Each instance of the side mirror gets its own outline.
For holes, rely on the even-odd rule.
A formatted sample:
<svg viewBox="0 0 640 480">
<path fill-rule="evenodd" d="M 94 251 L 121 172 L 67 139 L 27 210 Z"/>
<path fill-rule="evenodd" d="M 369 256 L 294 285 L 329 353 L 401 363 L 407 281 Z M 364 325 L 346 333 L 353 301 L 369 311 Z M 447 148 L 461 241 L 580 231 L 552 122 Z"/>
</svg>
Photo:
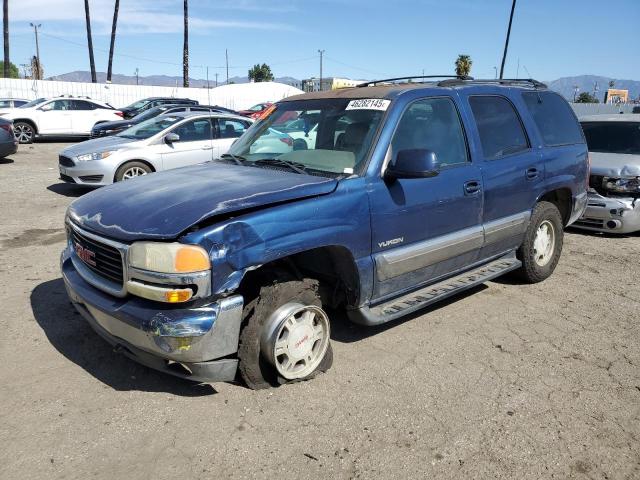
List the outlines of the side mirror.
<svg viewBox="0 0 640 480">
<path fill-rule="evenodd" d="M 169 145 L 175 142 L 176 142 L 180 141 L 180 137 L 178 134 L 174 133 L 168 133 L 164 138 L 165 143 L 169 144 Z"/>
<path fill-rule="evenodd" d="M 440 165 L 437 159 L 435 152 L 427 149 L 408 149 L 398 152 L 395 163 L 388 165 L 385 173 L 385 177 L 392 178 L 425 178 L 437 176 L 440 171 Z"/>
</svg>

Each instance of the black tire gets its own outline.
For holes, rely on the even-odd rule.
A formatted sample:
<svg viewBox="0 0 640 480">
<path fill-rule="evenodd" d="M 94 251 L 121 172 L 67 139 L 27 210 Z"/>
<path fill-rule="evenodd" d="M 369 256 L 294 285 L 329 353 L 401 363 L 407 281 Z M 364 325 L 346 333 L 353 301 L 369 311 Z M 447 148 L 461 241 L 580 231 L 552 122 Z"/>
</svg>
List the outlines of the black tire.
<svg viewBox="0 0 640 480">
<path fill-rule="evenodd" d="M 324 356 L 315 370 L 305 377 L 294 380 L 288 380 L 279 375 L 276 369 L 266 358 L 265 353 L 261 351 L 261 337 L 274 311 L 286 304 L 293 301 L 306 305 L 321 307 L 321 301 L 318 292 L 318 281 L 311 279 L 305 279 L 301 281 L 291 280 L 285 280 L 261 287 L 258 296 L 246 304 L 243 313 L 243 325 L 240 336 L 238 355 L 240 376 L 247 386 L 252 389 L 263 389 L 297 381 L 304 381 L 314 378 L 318 373 L 325 372 L 332 366 L 333 358 L 332 348 L 330 341 Z"/>
<path fill-rule="evenodd" d="M 564 231 L 562 217 L 559 210 L 553 203 L 542 201 L 537 204 L 532 213 L 529 225 L 525 234 L 525 239 L 517 252 L 517 256 L 522 262 L 522 267 L 516 271 L 521 280 L 527 283 L 537 283 L 542 281 L 549 277 L 556 268 L 562 252 Z M 547 262 L 542 265 L 535 259 L 540 257 L 540 253 L 536 251 L 534 244 L 538 230 L 544 222 L 547 227 L 551 225 L 553 229 L 553 250 L 548 256 Z"/>
<path fill-rule="evenodd" d="M 27 122 L 23 122 L 19 121 L 14 123 L 14 133 L 20 144 L 31 144 L 35 139 L 36 133 L 35 128 L 31 124 Z"/>
<path fill-rule="evenodd" d="M 154 172 L 146 163 L 138 161 L 130 161 L 120 166 L 116 172 L 114 180 L 116 182 L 126 180 L 125 175 L 129 170 L 134 169 L 139 169 L 143 170 L 147 174 Z"/>
</svg>

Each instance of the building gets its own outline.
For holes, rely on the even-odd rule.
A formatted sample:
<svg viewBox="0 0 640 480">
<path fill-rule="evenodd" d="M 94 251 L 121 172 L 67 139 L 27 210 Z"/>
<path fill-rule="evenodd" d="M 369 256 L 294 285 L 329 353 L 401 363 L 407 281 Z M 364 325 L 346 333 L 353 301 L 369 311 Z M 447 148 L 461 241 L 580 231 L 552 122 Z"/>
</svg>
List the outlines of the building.
<svg viewBox="0 0 640 480">
<path fill-rule="evenodd" d="M 629 103 L 629 95 L 628 90 L 618 89 L 613 89 L 611 88 L 606 91 L 603 103 L 610 104 Z"/>
<path fill-rule="evenodd" d="M 313 77 L 302 81 L 302 90 L 306 92 L 310 92 L 322 90 L 334 90 L 342 88 L 353 87 L 365 82 L 362 80 L 354 80 L 350 79 L 333 77 L 323 78 L 322 81 L 322 88 L 320 88 L 320 80 Z"/>
</svg>

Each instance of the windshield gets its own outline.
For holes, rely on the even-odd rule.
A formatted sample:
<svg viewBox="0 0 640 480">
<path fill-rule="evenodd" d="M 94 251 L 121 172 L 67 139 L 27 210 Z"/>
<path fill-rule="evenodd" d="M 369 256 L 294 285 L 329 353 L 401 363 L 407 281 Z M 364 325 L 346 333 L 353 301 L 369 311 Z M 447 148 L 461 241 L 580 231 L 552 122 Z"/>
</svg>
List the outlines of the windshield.
<svg viewBox="0 0 640 480">
<path fill-rule="evenodd" d="M 149 138 L 184 119 L 184 117 L 170 116 L 165 116 L 158 118 L 154 118 L 144 121 L 125 130 L 116 135 L 119 137 L 129 138 L 141 140 Z"/>
<path fill-rule="evenodd" d="M 44 98 L 39 98 L 34 100 L 33 100 L 18 107 L 16 108 L 30 108 L 38 105 L 46 101 L 48 99 Z"/>
<path fill-rule="evenodd" d="M 264 104 L 257 104 L 248 109 L 250 111 L 256 111 L 256 112 L 260 111 L 264 109 Z"/>
<path fill-rule="evenodd" d="M 253 125 L 229 150 L 230 154 L 254 165 L 266 166 L 267 161 L 272 168 L 277 162 L 293 164 L 301 169 L 339 175 L 356 173 L 360 171 L 389 101 L 381 100 L 383 108 L 372 107 L 356 100 L 342 99 L 323 99 L 279 103 L 270 115 Z"/>
<path fill-rule="evenodd" d="M 141 113 L 132 118 L 132 121 L 139 123 L 145 120 L 153 118 L 157 116 L 163 112 L 167 110 L 167 107 L 161 106 L 163 107 L 158 107 L 152 108 Z"/>
<path fill-rule="evenodd" d="M 617 121 L 613 122 L 585 122 L 581 124 L 587 141 L 589 151 L 596 152 L 623 154 L 640 154 L 640 122 L 626 122 Z"/>
<path fill-rule="evenodd" d="M 145 99 L 146 100 L 141 100 L 130 105 L 126 107 L 123 107 L 126 109 L 135 110 L 139 109 L 147 104 L 150 101 Z"/>
</svg>

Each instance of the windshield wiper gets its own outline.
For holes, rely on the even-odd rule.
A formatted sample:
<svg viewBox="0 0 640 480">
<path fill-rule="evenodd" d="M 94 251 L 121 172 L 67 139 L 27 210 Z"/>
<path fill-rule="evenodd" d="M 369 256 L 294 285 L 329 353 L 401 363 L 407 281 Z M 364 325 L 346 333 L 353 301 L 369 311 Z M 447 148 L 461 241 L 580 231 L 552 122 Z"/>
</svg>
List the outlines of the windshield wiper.
<svg viewBox="0 0 640 480">
<path fill-rule="evenodd" d="M 243 165 L 243 164 L 246 160 L 246 158 L 228 153 L 225 153 L 220 156 L 221 159 L 227 159 L 227 158 L 231 159 L 238 165 Z"/>
<path fill-rule="evenodd" d="M 264 158 L 255 161 L 254 164 L 259 165 L 264 165 L 285 166 L 289 168 L 297 173 L 302 174 L 306 174 L 306 167 L 302 164 L 289 161 L 277 158 Z"/>
</svg>

